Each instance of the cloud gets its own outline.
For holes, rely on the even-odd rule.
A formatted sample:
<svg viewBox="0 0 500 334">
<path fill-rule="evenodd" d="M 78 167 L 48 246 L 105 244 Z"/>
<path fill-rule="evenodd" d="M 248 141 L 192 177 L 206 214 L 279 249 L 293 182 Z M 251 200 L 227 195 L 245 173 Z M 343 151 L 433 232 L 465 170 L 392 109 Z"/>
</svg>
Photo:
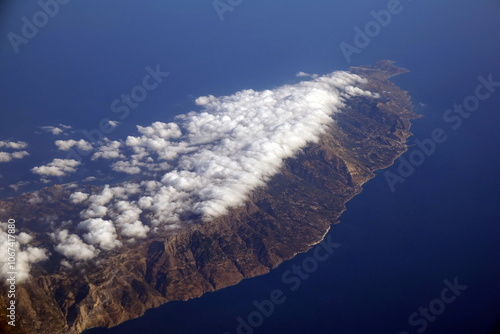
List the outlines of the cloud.
<svg viewBox="0 0 500 334">
<path fill-rule="evenodd" d="M 92 218 L 105 217 L 108 211 L 108 208 L 104 206 L 101 205 L 91 204 L 88 209 L 81 213 L 81 217 L 84 219 Z"/>
<path fill-rule="evenodd" d="M 42 198 L 44 197 L 40 196 L 40 192 L 38 191 L 36 191 L 30 194 L 33 195 L 29 198 L 28 202 L 33 205 L 34 205 L 38 204 L 43 203 L 44 200 L 48 198 Z M 23 182 L 22 180 L 21 182 Z"/>
<path fill-rule="evenodd" d="M 60 128 L 52 126 L 44 126 L 40 128 L 46 132 L 50 133 L 54 135 L 60 135 L 64 130 Z"/>
<path fill-rule="evenodd" d="M 0 163 L 5 162 L 9 162 L 15 159 L 21 159 L 25 157 L 31 155 L 26 151 L 19 151 L 11 153 L 5 152 L 0 152 Z"/>
<path fill-rule="evenodd" d="M 11 152 L 0 152 L 0 163 L 10 162 L 11 161 L 15 159 L 21 159 L 27 156 L 29 156 L 29 152 L 22 150 L 24 151 L 18 151 L 10 153 Z M 0 141 L 0 148 L 19 150 L 25 149 L 28 145 L 26 142 L 18 141 L 19 142 L 5 141 Z"/>
<path fill-rule="evenodd" d="M 16 193 L 20 188 L 22 188 L 30 184 L 30 182 L 28 181 L 20 181 L 14 184 L 9 185 L 9 188 L 13 189 Z"/>
<path fill-rule="evenodd" d="M 31 172 L 42 176 L 46 176 L 61 177 L 76 172 L 76 167 L 80 165 L 80 162 L 72 159 L 58 159 L 56 158 L 50 163 L 46 165 L 40 166 L 35 167 L 31 169 Z"/>
<path fill-rule="evenodd" d="M 148 226 L 144 226 L 141 221 L 135 221 L 135 222 L 127 224 L 123 224 L 122 227 L 121 232 L 124 236 L 136 238 L 145 238 L 150 229 Z"/>
<path fill-rule="evenodd" d="M 309 143 L 317 142 L 319 138 L 333 121 L 332 114 L 341 110 L 346 100 L 354 96 L 378 97 L 360 88 L 367 81 L 356 75 L 344 72 L 336 72 L 331 74 L 298 83 L 263 91 L 246 90 L 224 97 L 204 96 L 195 100 L 201 111 L 178 116 L 176 122 L 168 123 L 156 122 L 148 126 L 137 126 L 139 136 L 128 136 L 123 146 L 120 142 L 110 142 L 98 149 L 104 155 L 106 151 L 121 149 L 120 156 L 126 157 L 112 164 L 113 170 L 131 174 L 141 174 L 148 176 L 147 172 L 163 170 L 161 180 L 145 180 L 134 185 L 139 188 L 138 197 L 124 189 L 133 183 L 126 183 L 116 187 L 105 187 L 99 196 L 90 195 L 86 209 L 80 214 L 83 219 L 100 218 L 112 221 L 121 237 L 132 238 L 144 237 L 152 230 L 159 228 L 169 229 L 193 216 L 209 220 L 224 214 L 232 207 L 242 204 L 253 190 L 265 184 L 281 167 L 284 160 L 293 156 Z"/>
<path fill-rule="evenodd" d="M 17 150 L 26 148 L 29 145 L 25 142 L 19 141 L 18 142 L 0 141 L 0 148 L 6 148 L 17 149 Z"/>
<path fill-rule="evenodd" d="M 18 282 L 22 282 L 30 278 L 29 272 L 32 264 L 49 259 L 48 258 L 48 253 L 46 249 L 34 247 L 28 247 L 25 249 L 17 252 L 16 267 L 17 273 L 16 277 Z"/>
<path fill-rule="evenodd" d="M 17 237 L 17 241 L 19 241 L 19 243 L 23 245 L 29 243 L 33 238 L 33 237 L 24 232 L 21 232 Z"/>
<path fill-rule="evenodd" d="M 82 139 L 78 141 L 71 139 L 69 140 L 59 140 L 55 141 L 55 144 L 58 148 L 60 150 L 66 151 L 70 149 L 75 146 L 80 149 L 86 151 L 92 150 L 92 146 L 89 142 Z"/>
<path fill-rule="evenodd" d="M 120 123 L 120 122 L 112 120 L 110 120 L 109 119 L 108 124 L 113 128 L 117 127 Z"/>
<path fill-rule="evenodd" d="M 106 250 L 110 250 L 117 247 L 122 245 L 120 241 L 117 240 L 117 236 L 115 228 L 111 221 L 104 220 L 100 218 L 95 219 L 89 219 L 79 223 L 78 228 L 86 231 L 87 233 L 83 235 L 84 240 L 88 243 L 94 245 L 98 245 L 101 249 Z"/>
<path fill-rule="evenodd" d="M 72 128 L 71 126 L 62 124 L 60 124 L 56 127 L 57 126 L 44 126 L 40 127 L 44 132 L 53 134 L 54 135 L 59 135 L 65 132 L 65 130 L 68 130 Z"/>
<path fill-rule="evenodd" d="M 167 161 L 176 159 L 180 154 L 188 151 L 187 147 L 188 143 L 176 140 L 182 136 L 182 132 L 178 124 L 174 123 L 168 123 L 156 122 L 147 127 L 137 126 L 138 131 L 142 136 L 128 136 L 125 142 L 125 148 L 127 148 L 133 153 L 126 156 L 115 148 L 107 148 L 103 147 L 99 149 L 103 152 L 95 154 L 96 157 L 104 157 L 104 155 L 114 158 L 118 156 L 121 159 L 127 159 L 114 162 L 111 167 L 115 171 L 133 175 L 138 174 L 144 171 L 155 172 L 160 172 L 168 170 L 172 167 Z M 114 143 L 115 147 L 119 145 Z"/>
<path fill-rule="evenodd" d="M 113 141 L 106 139 L 98 145 L 91 159 L 119 159 L 111 164 L 113 170 L 130 174 L 140 174 L 139 181 L 104 187 L 100 192 L 87 194 L 80 191 L 74 192 L 69 199 L 74 204 L 83 204 L 84 208 L 80 213 L 81 221 L 75 231 L 62 230 L 52 234 L 56 251 L 73 261 L 94 259 L 101 252 L 118 247 L 123 243 L 146 237 L 158 231 L 175 229 L 193 220 L 207 221 L 226 214 L 230 208 L 243 204 L 254 189 L 262 186 L 282 168 L 284 160 L 294 156 L 309 144 L 317 142 L 334 121 L 332 115 L 341 111 L 347 100 L 354 96 L 374 98 L 378 96 L 362 89 L 367 80 L 348 72 L 335 72 L 322 76 L 310 75 L 308 80 L 263 91 L 244 90 L 228 96 L 203 96 L 195 100 L 199 111 L 177 116 L 174 123 L 155 122 L 148 126 L 137 126 L 137 135 L 128 136 L 125 141 Z M 62 176 L 74 172 L 80 163 L 75 160 L 54 159 L 53 163 L 31 169 L 33 173 L 45 176 Z M 59 141 L 58 147 L 64 149 L 85 143 L 70 141 Z"/>
<path fill-rule="evenodd" d="M 320 77 L 316 74 L 311 74 L 304 72 L 301 71 L 301 72 L 296 73 L 296 77 L 302 78 L 307 77 L 313 78 L 314 79 Z"/>
<path fill-rule="evenodd" d="M 137 165 L 145 165 L 142 163 L 140 163 L 136 161 L 131 161 L 133 162 L 127 161 L 121 161 L 113 163 L 112 168 L 115 171 L 133 175 L 141 173 L 141 168 Z"/>
<path fill-rule="evenodd" d="M 49 252 L 43 248 L 28 246 L 27 245 L 32 239 L 33 237 L 23 232 L 18 235 L 15 242 L 8 239 L 7 228 L 7 224 L 0 224 L 0 249 L 7 251 L 8 248 L 14 248 L 16 253 L 15 269 L 9 268 L 9 263 L 6 261 L 2 261 L 0 265 L 0 277 L 4 283 L 8 283 L 5 281 L 9 276 L 8 272 L 16 271 L 16 282 L 19 283 L 26 281 L 30 278 L 31 265 L 38 262 L 48 259 Z"/>
<path fill-rule="evenodd" d="M 55 251 L 66 257 L 71 260 L 80 261 L 90 260 L 97 256 L 98 252 L 93 245 L 89 245 L 83 242 L 79 236 L 75 234 L 70 234 L 68 230 L 62 230 L 51 235 L 57 244 L 55 247 Z"/>
<path fill-rule="evenodd" d="M 76 204 L 84 202 L 89 196 L 89 195 L 79 191 L 71 194 L 69 199 L 71 203 Z"/>
<path fill-rule="evenodd" d="M 94 160 L 101 158 L 104 159 L 112 159 L 125 158 L 125 156 L 120 153 L 120 147 L 123 145 L 118 141 L 110 141 L 108 140 L 105 144 L 97 148 L 96 152 L 93 154 L 91 159 Z"/>
</svg>

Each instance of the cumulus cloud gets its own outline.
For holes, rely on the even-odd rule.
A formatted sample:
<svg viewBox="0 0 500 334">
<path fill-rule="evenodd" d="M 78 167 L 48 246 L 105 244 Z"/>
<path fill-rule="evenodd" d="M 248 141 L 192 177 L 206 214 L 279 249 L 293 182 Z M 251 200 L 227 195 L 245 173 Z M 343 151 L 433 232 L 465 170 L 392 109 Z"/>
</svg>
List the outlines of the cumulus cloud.
<svg viewBox="0 0 500 334">
<path fill-rule="evenodd" d="M 27 156 L 29 156 L 29 153 L 26 151 L 18 151 L 16 152 L 11 153 L 7 152 L 0 152 L 0 163 L 5 162 L 9 162 L 15 159 L 21 159 Z"/>
<path fill-rule="evenodd" d="M 125 236 L 135 238 L 145 238 L 150 229 L 149 227 L 144 225 L 141 221 L 135 221 L 135 222 L 122 225 L 121 233 Z"/>
<path fill-rule="evenodd" d="M 55 251 L 66 257 L 71 260 L 80 261 L 90 260 L 94 258 L 98 253 L 94 246 L 84 243 L 78 235 L 69 233 L 69 230 L 62 230 L 52 234 L 54 240 L 57 244 L 55 247 Z"/>
<path fill-rule="evenodd" d="M 51 163 L 42 166 L 38 166 L 31 169 L 31 172 L 42 176 L 46 176 L 61 177 L 76 172 L 76 168 L 81 164 L 80 162 L 72 159 L 54 159 Z"/>
<path fill-rule="evenodd" d="M 19 141 L 18 142 L 0 141 L 0 148 L 6 148 L 17 149 L 17 150 L 26 148 L 29 145 L 25 142 Z"/>
<path fill-rule="evenodd" d="M 121 161 L 113 163 L 112 168 L 115 171 L 133 175 L 141 173 L 141 168 L 138 166 L 144 166 L 144 163 L 142 163 L 135 161 Z"/>
<path fill-rule="evenodd" d="M 11 161 L 15 159 L 21 159 L 29 155 L 28 151 L 22 151 L 8 152 L 0 151 L 0 163 L 10 162 Z M 25 149 L 28 145 L 26 142 L 19 141 L 15 142 L 11 141 L 0 141 L 0 148 L 19 150 Z"/>
<path fill-rule="evenodd" d="M 125 156 L 120 153 L 120 147 L 123 145 L 118 141 L 110 141 L 108 140 L 104 145 L 100 146 L 92 156 L 92 160 L 95 160 L 100 158 L 105 159 L 112 159 L 125 158 Z"/>
<path fill-rule="evenodd" d="M 40 129 L 47 133 L 50 133 L 54 135 L 59 135 L 72 128 L 71 126 L 62 124 L 57 125 L 59 126 L 44 126 L 40 127 Z"/>
<path fill-rule="evenodd" d="M 48 259 L 49 252 L 43 248 L 28 246 L 26 245 L 32 240 L 32 236 L 22 232 L 18 235 L 15 241 L 8 239 L 7 228 L 7 224 L 0 224 L 0 249 L 4 249 L 6 252 L 9 247 L 15 249 L 16 255 L 16 260 L 13 268 L 11 267 L 4 257 L 0 262 L 0 277 L 6 284 L 6 280 L 9 276 L 8 272 L 17 272 L 16 277 L 16 281 L 19 283 L 23 282 L 30 278 L 31 265 L 38 262 Z"/>
<path fill-rule="evenodd" d="M 226 213 L 228 209 L 244 202 L 252 190 L 265 184 L 267 180 L 279 171 L 284 159 L 291 157 L 308 144 L 316 141 L 333 121 L 332 114 L 341 110 L 346 100 L 353 96 L 378 97 L 359 87 L 367 81 L 359 76 L 344 72 L 337 72 L 296 84 L 263 91 L 246 90 L 224 97 L 204 96 L 195 100 L 201 111 L 178 116 L 176 122 L 168 123 L 156 122 L 148 126 L 137 126 L 140 136 L 128 136 L 124 147 L 118 142 L 108 142 L 109 150 L 124 149 L 121 154 L 127 157 L 112 164 L 113 169 L 130 174 L 137 174 L 153 170 L 162 162 L 164 170 L 160 181 L 154 180 L 137 183 L 141 196 L 134 197 L 124 189 L 124 185 L 116 187 L 106 187 L 99 196 L 93 195 L 88 198 L 88 207 L 81 214 L 82 219 L 99 218 L 112 220 L 121 236 L 133 238 L 145 237 L 152 227 L 169 228 L 182 221 L 197 217 L 208 220 Z M 104 153 L 107 149 L 98 149 Z"/>
<path fill-rule="evenodd" d="M 107 213 L 108 209 L 107 207 L 101 205 L 91 204 L 88 209 L 81 213 L 81 217 L 85 219 L 90 218 L 92 218 L 105 217 Z"/>
<path fill-rule="evenodd" d="M 345 72 L 335 72 L 324 76 L 310 75 L 303 73 L 299 77 L 309 76 L 309 80 L 264 91 L 244 90 L 229 96 L 202 96 L 195 101 L 200 110 L 178 116 L 173 123 L 156 122 L 148 126 L 137 126 L 138 135 L 129 136 L 123 141 L 112 141 L 106 138 L 97 148 L 91 159 L 117 159 L 112 165 L 113 170 L 131 174 L 141 174 L 140 181 L 105 187 L 98 193 L 90 194 L 75 192 L 68 198 L 73 204 L 81 203 L 86 206 L 80 213 L 81 221 L 78 226 L 81 237 L 65 229 L 52 235 L 56 245 L 55 250 L 71 260 L 93 259 L 101 250 L 109 250 L 120 246 L 122 242 L 143 238 L 156 231 L 176 229 L 182 223 L 200 219 L 206 221 L 226 214 L 229 209 L 242 204 L 254 189 L 265 185 L 268 180 L 280 170 L 285 159 L 292 157 L 309 144 L 318 141 L 334 121 L 331 115 L 341 111 L 348 99 L 354 96 L 378 97 L 362 88 L 366 80 L 356 75 Z M 32 168 L 33 173 L 42 175 L 61 176 L 74 171 L 79 164 L 76 160 L 55 159 L 50 165 Z M 76 141 L 65 141 L 60 147 L 76 146 Z"/>
<path fill-rule="evenodd" d="M 75 146 L 79 149 L 81 150 L 88 151 L 93 149 L 92 145 L 88 141 L 81 139 L 78 141 L 71 139 L 69 140 L 59 140 L 55 141 L 55 145 L 57 146 L 59 150 L 67 151 L 68 150 Z"/>
<path fill-rule="evenodd" d="M 79 191 L 71 194 L 69 200 L 74 204 L 76 204 L 84 202 L 89 196 L 89 195 Z"/>
<path fill-rule="evenodd" d="M 17 241 L 22 245 L 28 244 L 33 238 L 33 237 L 28 234 L 24 232 L 21 232 L 17 237 Z"/>
<path fill-rule="evenodd" d="M 89 219 L 82 222 L 78 225 L 79 228 L 87 232 L 83 237 L 86 242 L 93 245 L 98 245 L 101 249 L 106 250 L 110 250 L 116 247 L 121 246 L 121 242 L 117 240 L 117 236 L 115 228 L 111 221 L 104 220 L 100 218 L 95 219 Z"/>
<path fill-rule="evenodd" d="M 104 157 L 108 156 L 112 158 L 118 157 L 125 160 L 116 161 L 112 165 L 112 170 L 132 175 L 141 173 L 142 171 L 157 172 L 166 171 L 172 167 L 167 161 L 176 159 L 180 154 L 188 151 L 188 143 L 183 141 L 177 140 L 182 136 L 182 132 L 178 124 L 174 123 L 168 123 L 156 122 L 147 127 L 137 126 L 138 131 L 142 136 L 128 136 L 125 142 L 125 147 L 132 153 L 125 157 L 117 148 L 122 146 L 114 142 L 114 147 L 103 149 L 105 147 L 98 149 L 103 152 L 94 154 L 95 157 Z"/>
</svg>

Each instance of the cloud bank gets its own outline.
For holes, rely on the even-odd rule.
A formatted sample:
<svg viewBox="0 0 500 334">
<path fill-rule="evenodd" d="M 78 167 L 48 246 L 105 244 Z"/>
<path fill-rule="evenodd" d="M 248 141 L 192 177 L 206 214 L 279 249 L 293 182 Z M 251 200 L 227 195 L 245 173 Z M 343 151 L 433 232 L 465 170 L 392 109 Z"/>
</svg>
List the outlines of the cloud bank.
<svg viewBox="0 0 500 334">
<path fill-rule="evenodd" d="M 336 72 L 322 76 L 299 73 L 299 77 L 309 77 L 309 80 L 264 91 L 244 90 L 229 96 L 216 97 L 211 95 L 197 98 L 195 102 L 200 110 L 177 116 L 175 122 L 168 123 L 156 122 L 148 126 L 137 126 L 138 133 L 121 141 L 112 141 L 106 138 L 96 145 L 91 159 L 109 159 L 114 171 L 141 176 L 137 182 L 127 182 L 114 186 L 106 186 L 98 193 L 75 192 L 68 198 L 69 202 L 82 208 L 79 221 L 75 227 L 58 230 L 51 234 L 55 251 L 72 261 L 83 261 L 93 259 L 102 251 L 108 251 L 124 244 L 161 231 L 173 231 L 194 220 L 208 221 L 225 214 L 232 208 L 244 203 L 253 190 L 266 184 L 271 177 L 280 171 L 284 160 L 295 155 L 310 143 L 317 142 L 333 121 L 332 115 L 344 108 L 346 100 L 354 96 L 379 97 L 362 89 L 365 79 L 347 72 Z M 50 164 L 33 168 L 31 172 L 44 176 L 62 176 L 75 171 L 80 162 L 73 160 L 54 159 Z M 69 140 L 55 142 L 60 149 L 68 149 L 74 146 L 84 149 L 87 143 L 83 141 Z"/>
<path fill-rule="evenodd" d="M 85 232 L 82 238 L 71 237 L 61 238 L 66 246 L 69 239 L 76 248 L 86 247 L 85 258 L 90 257 L 90 250 L 95 256 L 102 250 L 109 250 L 120 246 L 124 240 L 145 238 L 148 234 L 164 230 L 174 230 L 192 219 L 210 220 L 227 213 L 229 209 L 242 204 L 254 189 L 265 185 L 268 180 L 279 171 L 284 160 L 293 156 L 309 143 L 317 142 L 319 138 L 333 121 L 332 114 L 341 110 L 346 100 L 354 96 L 378 97 L 360 88 L 366 81 L 360 77 L 346 72 L 335 72 L 324 76 L 311 76 L 311 80 L 263 91 L 245 90 L 223 97 L 206 96 L 200 97 L 195 101 L 201 110 L 178 116 L 173 123 L 156 122 L 148 126 L 137 126 L 138 135 L 128 137 L 123 141 L 106 140 L 95 152 L 91 159 L 114 159 L 112 166 L 114 170 L 130 174 L 141 174 L 145 180 L 137 183 L 124 183 L 114 187 L 106 186 L 99 194 L 87 194 L 76 191 L 69 200 L 83 206 L 79 230 Z M 75 260 L 75 255 L 68 253 L 67 247 L 60 247 L 59 252 Z"/>
</svg>

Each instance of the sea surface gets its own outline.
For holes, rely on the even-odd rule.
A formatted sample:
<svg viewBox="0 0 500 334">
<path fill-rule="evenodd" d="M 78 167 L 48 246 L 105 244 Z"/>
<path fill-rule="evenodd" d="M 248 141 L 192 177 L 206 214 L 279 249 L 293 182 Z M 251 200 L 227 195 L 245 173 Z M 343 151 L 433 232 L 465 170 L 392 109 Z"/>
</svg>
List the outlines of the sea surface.
<svg viewBox="0 0 500 334">
<path fill-rule="evenodd" d="M 349 202 L 339 224 L 333 226 L 327 237 L 341 245 L 293 291 L 281 276 L 296 265 L 302 265 L 313 253 L 301 254 L 268 274 L 187 302 L 172 302 L 114 328 L 88 330 L 86 334 L 165 333 L 238 333 L 238 319 L 245 319 L 257 309 L 253 302 L 269 299 L 272 291 L 281 289 L 286 299 L 256 326 L 239 333 L 420 333 L 500 333 L 500 214 L 497 209 L 500 198 L 500 149 L 500 86 L 455 130 L 442 118 L 446 111 L 475 93 L 479 75 L 500 82 L 500 1 L 484 0 L 401 1 L 399 11 L 348 61 L 339 49 L 342 42 L 354 45 L 355 27 L 362 29 L 375 18 L 369 12 L 386 9 L 391 1 L 368 0 L 352 1 L 243 0 L 220 20 L 211 0 L 173 1 L 90 0 L 69 2 L 15 54 L 7 37 L 8 32 L 20 33 L 22 16 L 31 17 L 40 9 L 35 1 L 4 1 L 0 7 L 0 140 L 23 140 L 30 143 L 30 157 L 0 166 L 2 198 L 16 194 L 7 186 L 22 180 L 33 180 L 21 192 L 43 187 L 27 172 L 32 167 L 49 161 L 58 154 L 52 141 L 58 138 L 48 134 L 37 134 L 39 126 L 65 124 L 74 128 L 67 138 L 82 139 L 82 131 L 96 129 L 102 118 L 117 119 L 109 104 L 140 83 L 149 65 L 171 73 L 108 137 L 118 140 L 134 132 L 136 124 L 146 125 L 154 121 L 171 121 L 175 115 L 195 110 L 193 99 L 206 94 L 226 95 L 242 89 L 264 89 L 298 81 L 294 74 L 300 71 L 322 74 L 388 58 L 411 71 L 392 80 L 411 94 L 416 111 L 426 117 L 414 121 L 406 159 L 418 148 L 413 142 L 428 139 L 435 128 L 442 128 L 448 138 L 404 181 L 391 190 L 382 171 L 365 186 L 362 193 Z M 446 281 L 468 287 L 434 316 L 424 321 L 427 327 L 410 325 L 409 317 L 420 308 L 438 307 Z M 387 170 L 397 174 L 400 161 Z M 96 165 L 82 172 L 91 175 Z"/>
</svg>

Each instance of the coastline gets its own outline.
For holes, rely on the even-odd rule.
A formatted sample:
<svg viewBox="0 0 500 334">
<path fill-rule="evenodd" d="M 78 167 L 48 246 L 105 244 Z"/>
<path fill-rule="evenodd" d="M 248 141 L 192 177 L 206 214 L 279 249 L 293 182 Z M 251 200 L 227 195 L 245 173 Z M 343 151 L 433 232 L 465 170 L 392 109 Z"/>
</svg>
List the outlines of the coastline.
<svg viewBox="0 0 500 334">
<path fill-rule="evenodd" d="M 78 333 L 92 327 L 117 325 L 127 320 L 141 316 L 146 310 L 174 300 L 186 300 L 239 283 L 244 279 L 266 274 L 283 262 L 307 250 L 321 241 L 346 209 L 345 204 L 362 191 L 363 184 L 376 176 L 375 171 L 392 165 L 397 158 L 406 151 L 406 140 L 410 135 L 410 120 L 419 117 L 413 113 L 408 94 L 395 86 L 387 79 L 403 72 L 388 61 L 377 64 L 385 71 L 373 71 L 373 67 L 357 68 L 369 81 L 366 88 L 379 93 L 391 90 L 390 94 L 381 95 L 385 99 L 374 104 L 364 99 L 357 99 L 342 113 L 335 116 L 335 122 L 317 144 L 312 144 L 296 157 L 287 160 L 280 174 L 273 177 L 265 188 L 256 190 L 244 206 L 233 209 L 228 215 L 207 223 L 197 225 L 174 236 L 158 236 L 142 244 L 129 245 L 120 251 L 107 254 L 102 266 L 88 267 L 88 273 L 82 278 L 68 272 L 57 275 L 41 270 L 35 271 L 31 287 L 21 286 L 26 309 L 21 311 L 38 316 L 34 321 L 19 324 L 27 330 L 18 333 L 36 333 L 42 328 L 47 332 L 47 318 L 40 319 L 41 309 L 51 306 L 56 309 L 51 314 L 50 333 Z M 62 306 L 51 291 L 57 288 L 64 298 Z M 121 302 L 126 294 L 129 302 Z M 396 129 L 387 136 L 387 129 Z M 65 195 L 61 187 L 60 197 Z"/>
</svg>

